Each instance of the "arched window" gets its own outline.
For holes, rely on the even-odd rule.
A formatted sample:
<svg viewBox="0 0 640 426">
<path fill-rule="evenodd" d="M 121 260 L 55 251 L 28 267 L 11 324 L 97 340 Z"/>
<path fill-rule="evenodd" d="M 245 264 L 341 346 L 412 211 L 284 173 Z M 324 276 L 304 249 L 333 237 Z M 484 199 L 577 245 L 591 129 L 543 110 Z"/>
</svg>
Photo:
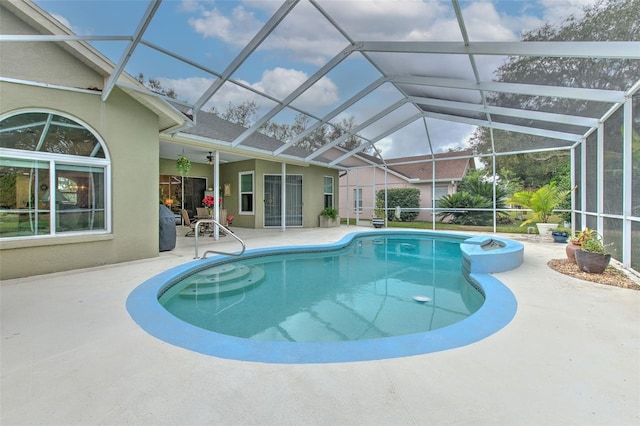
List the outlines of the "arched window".
<svg viewBox="0 0 640 426">
<path fill-rule="evenodd" d="M 107 212 L 107 186 L 110 164 L 105 147 L 95 133 L 85 125 L 61 113 L 37 111 L 14 114 L 0 118 L 0 238 L 26 237 L 84 232 L 105 232 L 110 230 Z"/>
</svg>

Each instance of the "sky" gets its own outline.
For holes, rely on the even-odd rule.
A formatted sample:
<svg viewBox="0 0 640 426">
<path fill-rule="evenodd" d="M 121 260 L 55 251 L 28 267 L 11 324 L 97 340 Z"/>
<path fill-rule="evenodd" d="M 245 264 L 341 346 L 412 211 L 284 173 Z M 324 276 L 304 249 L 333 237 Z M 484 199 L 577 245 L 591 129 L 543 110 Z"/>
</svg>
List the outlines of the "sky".
<svg viewBox="0 0 640 426">
<path fill-rule="evenodd" d="M 142 38 L 200 66 L 187 65 L 140 44 L 125 67 L 128 73 L 156 79 L 166 88 L 175 89 L 179 99 L 193 104 L 215 80 L 215 73 L 221 74 L 281 5 L 281 1 L 256 0 L 236 1 L 203 0 L 164 0 Z M 280 101 L 349 45 L 349 40 L 305 0 L 301 0 L 257 49 L 231 76 L 241 85 L 226 83 L 205 105 L 204 110 L 214 107 L 223 112 L 229 104 L 237 105 L 248 100 L 257 102 L 260 116 L 276 105 L 275 100 L 252 93 L 247 87 Z M 462 41 L 451 1 L 391 0 L 317 0 L 319 4 L 354 41 Z M 572 13 L 579 15 L 584 5 L 592 4 L 595 0 L 548 0 L 462 1 L 460 5 L 469 37 L 473 41 L 517 41 L 522 33 L 548 23 L 556 24 Z M 84 35 L 131 35 L 135 30 L 150 3 L 142 0 L 91 1 L 75 0 L 35 0 L 37 4 L 77 34 Z M 311 122 L 322 117 L 378 78 L 380 74 L 361 53 L 350 55 L 291 104 L 296 108 L 288 108 L 271 119 L 276 122 L 291 124 L 295 115 L 302 111 L 308 113 Z M 473 78 L 468 58 L 462 56 L 426 55 L 419 60 L 395 54 L 371 54 L 388 69 L 410 69 L 416 74 L 456 78 Z M 378 141 L 376 145 L 385 159 L 430 153 L 424 120 L 418 120 Z M 463 146 L 475 127 L 427 118 L 426 127 L 433 151 L 440 152 Z M 387 83 L 334 119 L 354 117 L 356 123 L 363 123 L 400 98 L 397 91 Z M 376 138 L 388 127 L 417 112 L 408 107 L 361 131 L 363 138 Z M 120 60 L 127 43 L 122 41 L 93 42 L 94 46 L 115 63 Z M 478 71 L 482 80 L 490 80 L 504 58 L 492 56 L 478 58 Z"/>
</svg>

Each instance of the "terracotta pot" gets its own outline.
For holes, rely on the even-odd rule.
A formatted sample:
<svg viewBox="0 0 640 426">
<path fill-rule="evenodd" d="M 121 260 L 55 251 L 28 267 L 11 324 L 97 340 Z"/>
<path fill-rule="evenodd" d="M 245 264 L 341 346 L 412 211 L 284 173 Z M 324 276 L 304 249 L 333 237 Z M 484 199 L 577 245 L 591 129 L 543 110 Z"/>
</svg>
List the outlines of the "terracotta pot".
<svg viewBox="0 0 640 426">
<path fill-rule="evenodd" d="M 576 263 L 576 259 L 575 252 L 576 250 L 580 249 L 581 245 L 570 242 L 566 247 L 565 250 L 568 260 L 573 263 Z"/>
<path fill-rule="evenodd" d="M 610 261 L 611 254 L 603 254 L 581 251 L 583 250 L 576 250 L 575 254 L 576 258 L 576 262 L 581 270 L 585 272 L 591 273 L 595 273 L 600 274 L 604 272 Z"/>
</svg>

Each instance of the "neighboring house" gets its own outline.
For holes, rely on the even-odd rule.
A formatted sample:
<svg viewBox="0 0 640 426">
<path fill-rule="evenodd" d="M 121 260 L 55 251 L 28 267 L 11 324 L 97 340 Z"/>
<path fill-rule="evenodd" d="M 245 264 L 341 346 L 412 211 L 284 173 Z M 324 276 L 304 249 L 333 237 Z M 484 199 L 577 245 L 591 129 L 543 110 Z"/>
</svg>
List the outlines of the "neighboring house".
<svg viewBox="0 0 640 426">
<path fill-rule="evenodd" d="M 293 158 L 296 148 L 287 149 L 279 159 L 269 153 L 269 147 L 280 147 L 282 142 L 256 134 L 248 139 L 242 149 L 234 149 L 227 141 L 246 130 L 206 113 L 197 114 L 197 124 L 186 114 L 164 100 L 148 92 L 131 76 L 120 74 L 117 85 L 106 90 L 115 65 L 86 43 L 77 41 L 3 43 L 0 55 L 0 280 L 154 257 L 159 253 L 159 203 L 176 195 L 174 184 L 179 182 L 181 202 L 185 188 L 190 187 L 189 201 L 194 208 L 200 206 L 203 190 L 219 182 L 225 208 L 235 216 L 234 225 L 256 228 L 276 226 L 318 226 L 318 216 L 325 205 L 338 206 L 337 193 L 338 170 L 309 163 Z M 3 34 L 41 34 L 70 35 L 69 30 L 30 2 L 1 2 L 0 7 L 0 25 Z M 176 176 L 175 156 L 162 156 L 163 143 L 170 139 L 171 146 L 189 150 L 196 146 L 203 154 L 201 159 L 196 158 L 188 178 Z M 205 153 L 218 150 L 232 160 L 219 166 L 219 179 L 211 165 L 206 164 Z M 283 179 L 285 183 L 285 201 L 281 199 Z M 159 182 L 168 192 L 159 195 Z"/>
<path fill-rule="evenodd" d="M 349 159 L 350 170 L 340 176 L 340 214 L 342 218 L 346 217 L 367 220 L 371 219 L 375 206 L 375 192 L 389 188 L 416 188 L 420 190 L 420 212 L 416 220 L 427 221 L 432 220 L 432 199 L 438 200 L 445 195 L 457 192 L 457 188 L 468 171 L 475 168 L 471 151 L 463 152 L 447 153 L 388 159 L 384 162 L 378 158 L 364 154 L 360 154 Z M 434 157 L 438 160 L 434 176 L 433 163 Z M 458 158 L 446 159 L 454 155 L 458 157 L 463 156 L 467 158 Z M 435 192 L 433 192 L 432 179 L 435 183 Z M 389 209 L 397 206 L 388 206 Z"/>
</svg>

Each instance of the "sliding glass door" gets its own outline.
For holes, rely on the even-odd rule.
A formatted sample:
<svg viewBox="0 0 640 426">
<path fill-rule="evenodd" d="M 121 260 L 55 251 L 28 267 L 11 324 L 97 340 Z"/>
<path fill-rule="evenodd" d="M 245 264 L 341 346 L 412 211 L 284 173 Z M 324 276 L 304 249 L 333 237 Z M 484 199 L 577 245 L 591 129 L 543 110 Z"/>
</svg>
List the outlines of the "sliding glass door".
<svg viewBox="0 0 640 426">
<path fill-rule="evenodd" d="M 265 175 L 264 180 L 264 192 L 265 196 L 264 203 L 265 207 L 264 212 L 264 227 L 277 227 L 282 225 L 282 175 Z M 285 182 L 285 225 L 289 227 L 302 227 L 303 223 L 302 206 L 302 175 L 287 175 Z"/>
</svg>

